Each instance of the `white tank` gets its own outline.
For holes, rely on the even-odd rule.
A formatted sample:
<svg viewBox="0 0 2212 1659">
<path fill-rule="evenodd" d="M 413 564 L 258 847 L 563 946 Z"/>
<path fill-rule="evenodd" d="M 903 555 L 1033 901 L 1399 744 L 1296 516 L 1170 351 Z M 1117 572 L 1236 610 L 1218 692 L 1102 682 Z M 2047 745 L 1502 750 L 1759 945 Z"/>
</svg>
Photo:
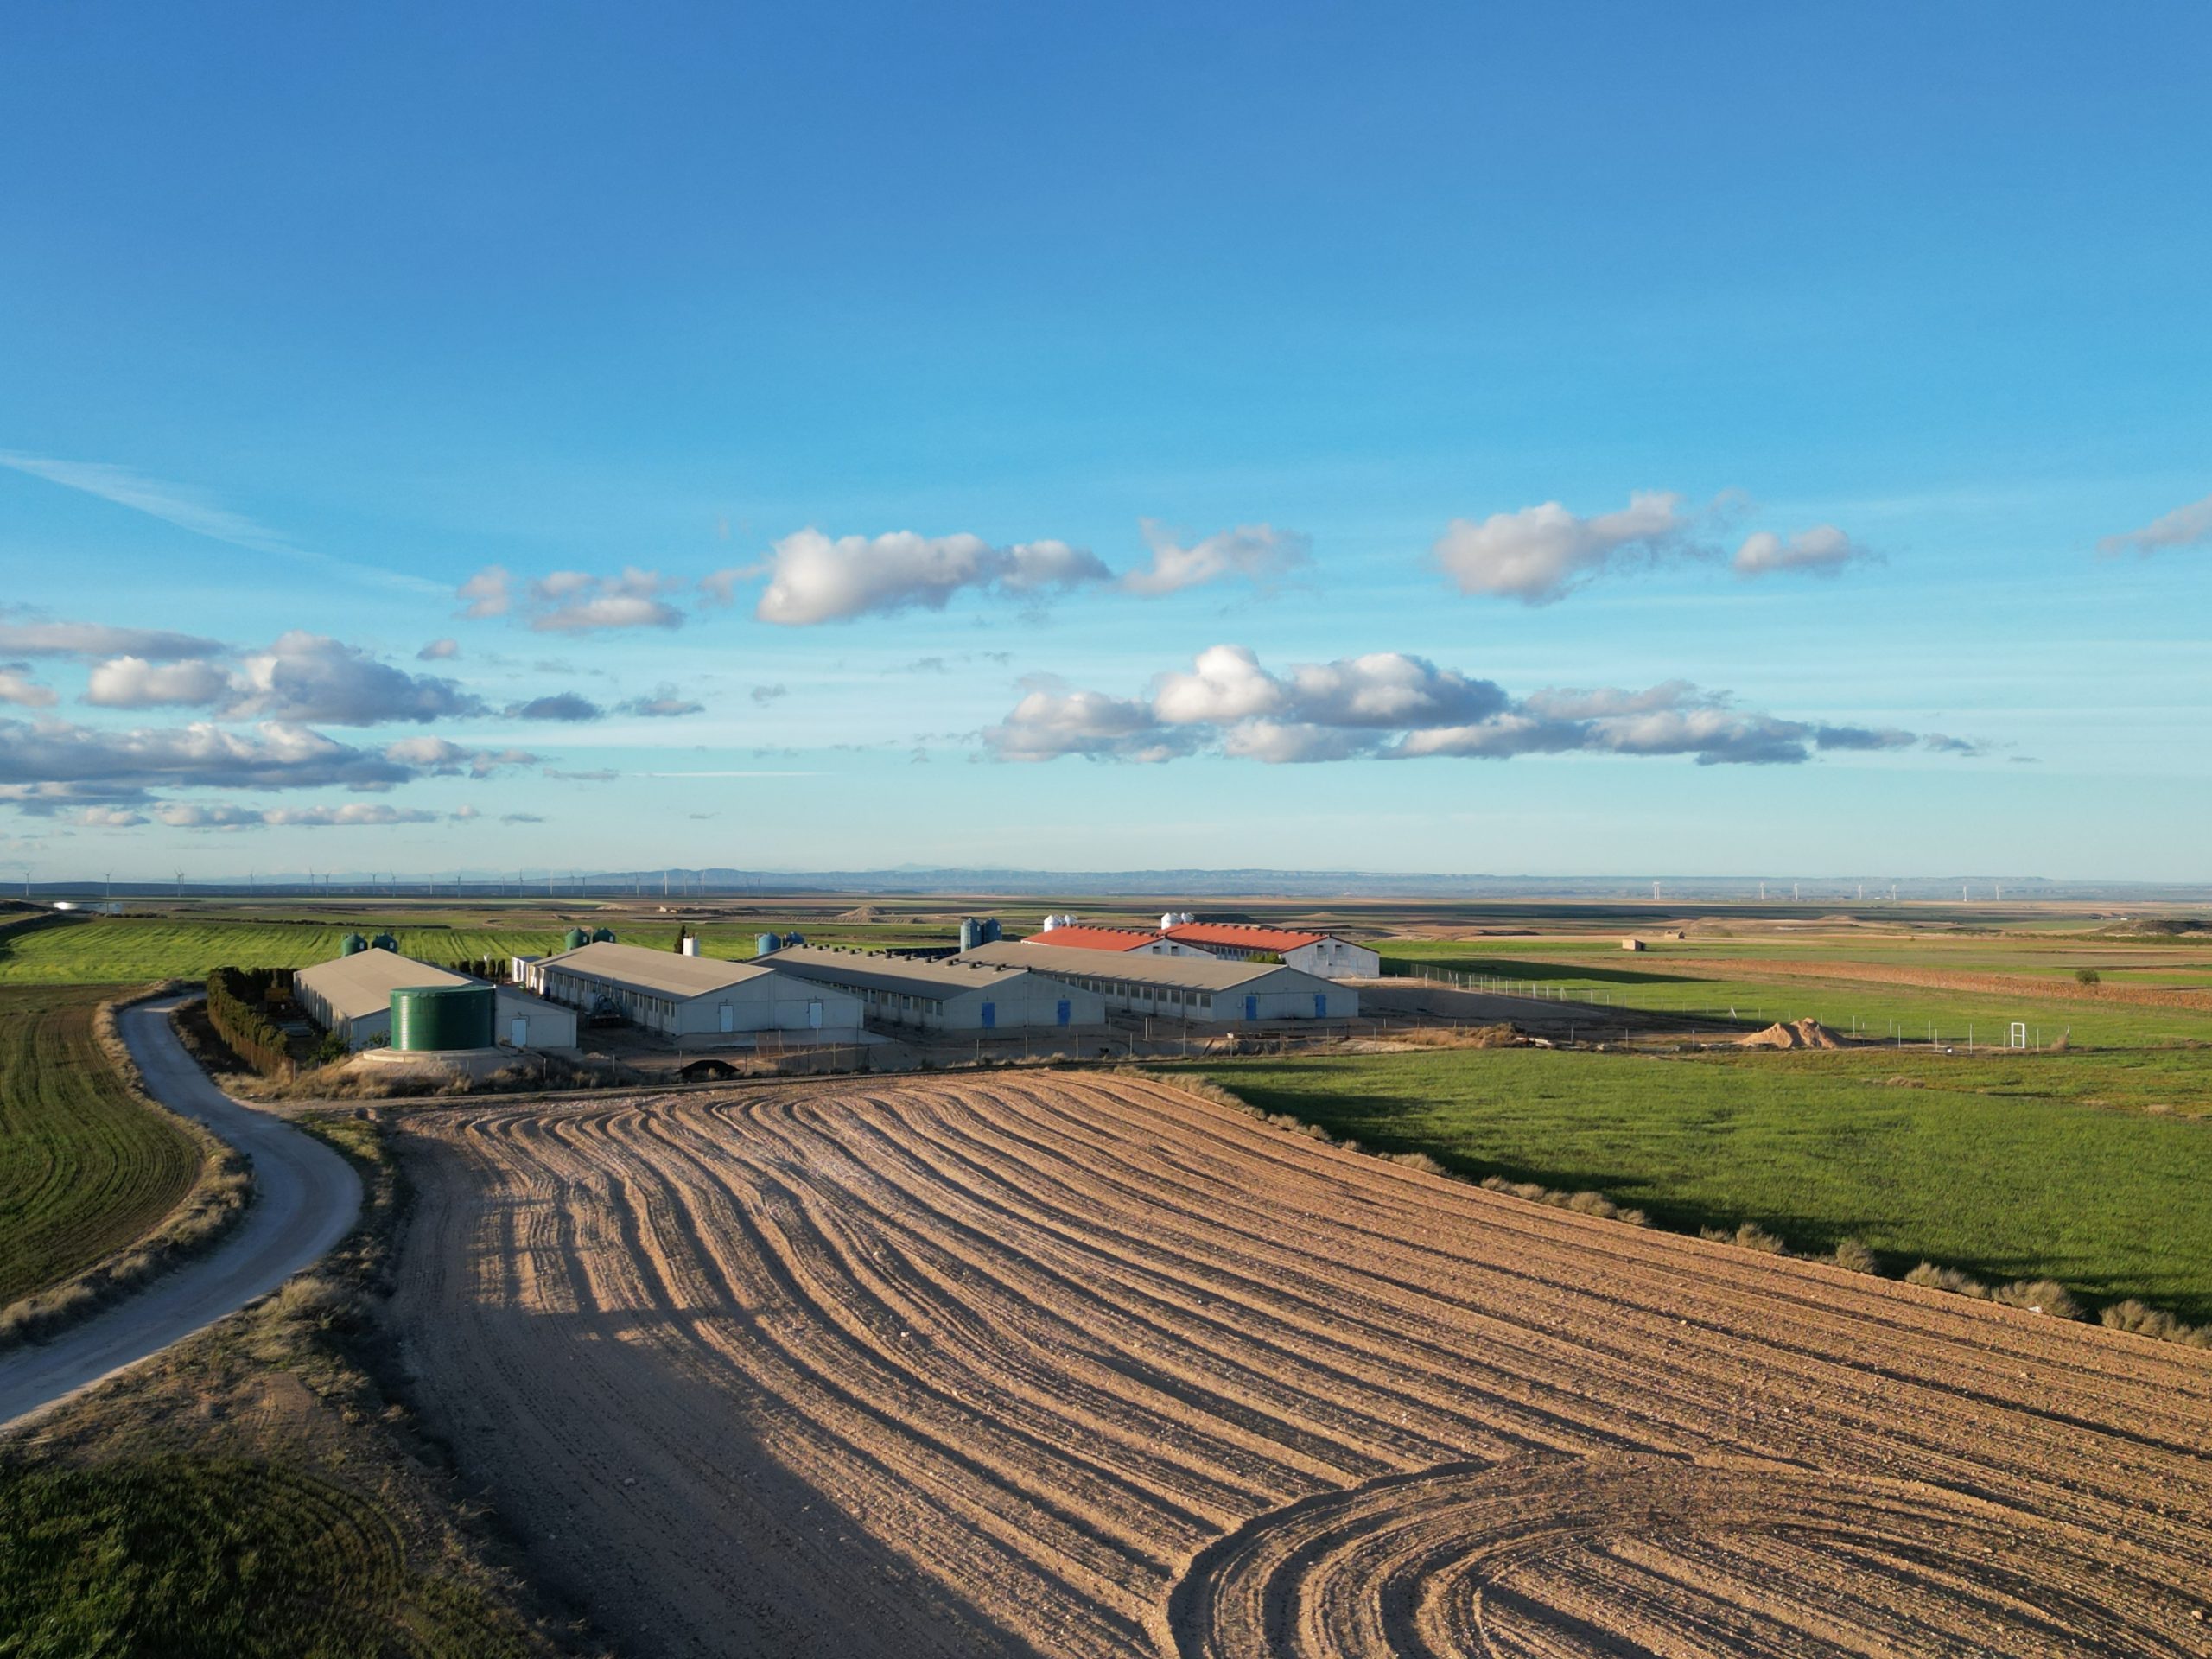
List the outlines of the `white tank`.
<svg viewBox="0 0 2212 1659">
<path fill-rule="evenodd" d="M 688 936 L 682 940 L 682 955 L 696 957 L 699 955 L 699 943 L 696 936 Z"/>
<path fill-rule="evenodd" d="M 1164 933 L 1178 925 L 1182 918 L 1177 912 L 1164 912 L 1160 918 L 1159 931 Z"/>
<path fill-rule="evenodd" d="M 1043 919 L 1041 931 L 1050 932 L 1060 925 L 1060 918 L 1049 912 Z"/>
</svg>

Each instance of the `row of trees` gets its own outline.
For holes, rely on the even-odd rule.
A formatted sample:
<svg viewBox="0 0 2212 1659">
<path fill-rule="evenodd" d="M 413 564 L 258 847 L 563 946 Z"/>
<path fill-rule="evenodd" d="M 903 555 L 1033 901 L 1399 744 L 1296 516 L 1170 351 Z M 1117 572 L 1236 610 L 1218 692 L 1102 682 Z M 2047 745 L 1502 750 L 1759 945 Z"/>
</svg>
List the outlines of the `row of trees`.
<svg viewBox="0 0 2212 1659">
<path fill-rule="evenodd" d="M 267 1003 L 289 996 L 291 975 L 289 969 L 219 968 L 210 973 L 207 983 L 207 1010 L 211 1025 L 233 1051 L 264 1076 L 289 1078 L 296 1071 L 286 1037 L 267 1012 Z"/>
</svg>

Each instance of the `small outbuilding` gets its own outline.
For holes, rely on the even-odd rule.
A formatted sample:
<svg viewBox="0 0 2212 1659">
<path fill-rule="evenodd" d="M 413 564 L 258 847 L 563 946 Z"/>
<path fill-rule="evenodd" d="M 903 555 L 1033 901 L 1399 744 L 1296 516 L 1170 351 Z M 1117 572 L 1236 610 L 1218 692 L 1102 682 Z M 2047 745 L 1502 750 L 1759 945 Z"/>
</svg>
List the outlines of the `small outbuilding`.
<svg viewBox="0 0 2212 1659">
<path fill-rule="evenodd" d="M 804 945 L 785 948 L 760 959 L 766 965 L 860 996 L 871 1022 L 968 1033 L 1099 1026 L 1105 1023 L 1105 1002 L 1099 995 L 1027 969 L 964 958 L 933 961 L 897 958 L 864 951 Z"/>
<path fill-rule="evenodd" d="M 856 1039 L 865 1013 L 861 999 L 849 991 L 783 971 L 769 962 L 737 963 L 609 942 L 590 942 L 527 965 L 526 985 L 541 997 L 588 1016 L 607 1011 L 686 1047 L 727 1046 L 769 1031 L 826 1043 Z"/>
<path fill-rule="evenodd" d="M 1645 942 L 1641 938 L 1630 937 L 1623 938 L 1620 943 L 1620 946 L 1623 950 L 1633 952 L 1643 952 L 1647 948 Z"/>
</svg>

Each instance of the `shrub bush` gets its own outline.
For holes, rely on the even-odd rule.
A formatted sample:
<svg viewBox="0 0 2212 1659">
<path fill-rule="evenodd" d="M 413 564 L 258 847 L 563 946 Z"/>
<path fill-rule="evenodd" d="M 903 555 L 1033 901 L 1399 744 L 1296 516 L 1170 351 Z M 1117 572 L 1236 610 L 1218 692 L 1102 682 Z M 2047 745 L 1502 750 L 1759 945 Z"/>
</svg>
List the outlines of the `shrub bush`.
<svg viewBox="0 0 2212 1659">
<path fill-rule="evenodd" d="M 276 970 L 219 968 L 210 973 L 207 983 L 207 1006 L 209 1022 L 233 1051 L 264 1076 L 288 1079 L 296 1071 L 285 1037 L 264 1011 L 264 1003 L 275 984 Z"/>
</svg>

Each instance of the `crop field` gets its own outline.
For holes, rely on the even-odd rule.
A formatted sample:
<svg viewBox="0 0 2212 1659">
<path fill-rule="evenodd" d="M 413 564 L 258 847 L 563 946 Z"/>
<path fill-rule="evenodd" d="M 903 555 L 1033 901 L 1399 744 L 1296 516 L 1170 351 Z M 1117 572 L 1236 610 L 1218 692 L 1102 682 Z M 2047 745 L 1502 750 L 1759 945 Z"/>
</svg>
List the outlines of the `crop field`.
<svg viewBox="0 0 2212 1659">
<path fill-rule="evenodd" d="M 2158 1007 L 2103 999 L 2068 980 L 2050 977 L 2048 990 L 1992 991 L 1898 982 L 1882 973 L 1891 963 L 1871 963 L 1855 978 L 1852 961 L 1859 947 L 1837 944 L 1796 958 L 1779 958 L 1766 940 L 1741 950 L 1676 944 L 1631 957 L 1611 942 L 1601 947 L 1570 941 L 1393 940 L 1382 947 L 1387 972 L 1446 972 L 1509 982 L 1583 1001 L 1721 1020 L 1789 1021 L 1809 1016 L 1840 1032 L 1894 1035 L 1906 1044 L 1937 1038 L 1952 1046 L 2001 1046 L 2011 1022 L 2024 1021 L 2046 1043 L 2066 1033 L 2071 1044 L 2114 1047 L 2212 1040 L 2212 1006 Z M 1960 976 L 2014 970 L 2003 965 L 1957 970 Z M 1936 965 L 1924 956 L 1913 960 L 1922 970 Z"/>
<path fill-rule="evenodd" d="M 259 919 L 225 917 L 166 916 L 102 918 L 0 935 L 0 984 L 141 983 L 170 978 L 199 982 L 216 967 L 301 968 L 338 956 L 346 933 L 391 931 L 405 956 L 439 964 L 557 951 L 569 922 L 519 918 L 512 921 L 477 913 L 436 923 L 365 912 L 323 919 Z M 693 923 L 705 955 L 741 960 L 753 956 L 756 930 L 749 925 Z M 635 922 L 602 916 L 580 918 L 580 925 L 612 925 L 623 941 L 660 950 L 673 950 L 682 925 L 672 921 Z M 807 935 L 830 943 L 901 944 L 917 942 L 908 931 L 832 928 Z"/>
<path fill-rule="evenodd" d="M 410 1569 L 400 1535 L 385 1511 L 345 1488 L 303 1472 L 255 1461 L 168 1453 L 88 1466 L 0 1467 L 0 1655 L 159 1654 L 168 1659 L 296 1659 L 296 1656 L 412 1655 L 495 1659 L 531 1650 L 465 1592 Z"/>
<path fill-rule="evenodd" d="M 1898 1272 L 1925 1258 L 1999 1281 L 2048 1276 L 2101 1300 L 2135 1296 L 2201 1321 L 2212 1313 L 2212 1122 L 2088 1107 L 2025 1091 L 2038 1072 L 2098 1074 L 2102 1056 L 2061 1055 L 1991 1065 L 1996 1077 L 1928 1067 L 1934 1086 L 1894 1086 L 1878 1065 L 1845 1071 L 1819 1062 L 1859 1058 L 1838 1054 L 1663 1058 L 1521 1049 L 1226 1062 L 1198 1068 L 1263 1111 L 1287 1113 L 1382 1151 L 1428 1151 L 1459 1172 L 1602 1192 L 1677 1230 L 1756 1222 L 1801 1250 L 1824 1252 L 1850 1236 L 1885 1255 Z"/>
<path fill-rule="evenodd" d="M 200 1166 L 200 1152 L 175 1124 L 125 1095 L 92 1035 L 92 1017 L 103 993 L 83 988 L 0 988 L 0 1307 L 61 1281 L 150 1230 L 187 1195 Z"/>
<path fill-rule="evenodd" d="M 2212 1355 L 1528 1204 L 1274 1130 L 1246 1116 L 1136 1078 L 1010 1072 L 548 1107 L 480 1105 L 412 1114 L 401 1131 L 416 1192 L 391 1312 L 427 1419 L 524 1535 L 532 1558 L 630 1652 L 851 1656 L 1604 1655 L 2203 1655 L 2212 1564 Z"/>
</svg>

